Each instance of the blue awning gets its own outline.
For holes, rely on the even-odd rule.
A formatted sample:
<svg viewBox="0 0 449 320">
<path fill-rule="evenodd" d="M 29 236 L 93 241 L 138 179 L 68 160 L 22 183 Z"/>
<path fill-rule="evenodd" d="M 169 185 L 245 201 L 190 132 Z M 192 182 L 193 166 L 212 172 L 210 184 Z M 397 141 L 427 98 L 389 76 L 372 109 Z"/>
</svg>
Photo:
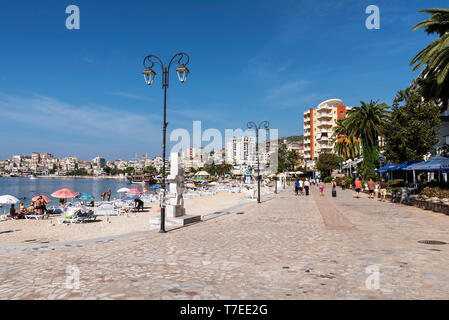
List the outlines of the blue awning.
<svg viewBox="0 0 449 320">
<path fill-rule="evenodd" d="M 449 158 L 447 158 L 439 156 L 435 156 L 426 161 L 418 163 L 413 164 L 407 167 L 405 170 L 412 171 L 410 170 L 417 171 L 448 171 L 449 169 Z"/>
</svg>

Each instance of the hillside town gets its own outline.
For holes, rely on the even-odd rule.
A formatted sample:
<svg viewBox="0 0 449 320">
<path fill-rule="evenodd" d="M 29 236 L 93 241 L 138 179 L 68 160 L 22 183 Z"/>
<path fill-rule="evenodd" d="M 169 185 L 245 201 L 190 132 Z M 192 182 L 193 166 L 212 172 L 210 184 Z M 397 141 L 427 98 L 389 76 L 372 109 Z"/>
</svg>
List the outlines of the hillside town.
<svg viewBox="0 0 449 320">
<path fill-rule="evenodd" d="M 49 153 L 34 152 L 30 155 L 15 155 L 8 159 L 0 160 L 0 175 L 16 177 L 25 176 L 112 176 L 124 177 L 132 174 L 155 173 L 161 172 L 163 161 L 161 156 L 150 158 L 143 153 L 139 158 L 136 154 L 132 160 L 119 159 L 108 161 L 103 156 L 98 156 L 91 160 L 82 160 L 75 156 L 59 158 Z M 241 172 L 247 172 L 249 168 L 255 167 L 257 162 L 255 137 L 235 137 L 228 140 L 226 149 L 215 151 L 207 152 L 200 148 L 189 147 L 186 151 L 180 152 L 181 160 L 186 172 L 199 170 L 207 164 L 221 164 L 225 163 L 233 165 L 236 173 Z M 259 159 L 262 169 L 266 168 L 270 157 L 270 141 L 260 143 Z M 294 151 L 302 155 L 302 139 L 290 141 L 281 137 L 279 145 L 284 145 L 287 151 Z M 302 156 L 300 156 L 296 167 L 302 167 Z M 167 159 L 165 164 L 169 167 L 171 160 Z"/>
</svg>

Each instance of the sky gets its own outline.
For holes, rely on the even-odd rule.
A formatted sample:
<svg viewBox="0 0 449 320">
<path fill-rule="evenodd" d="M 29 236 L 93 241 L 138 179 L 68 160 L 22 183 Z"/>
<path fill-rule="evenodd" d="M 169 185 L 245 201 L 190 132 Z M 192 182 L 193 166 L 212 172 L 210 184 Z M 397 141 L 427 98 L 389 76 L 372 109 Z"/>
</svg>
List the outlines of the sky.
<svg viewBox="0 0 449 320">
<path fill-rule="evenodd" d="M 448 6 L 447 1 L 379 0 L 256 0 L 131 0 L 123 1 L 101 0 L 78 0 L 12 1 L 0 0 L 0 159 L 33 152 L 48 152 L 60 157 L 75 155 L 88 160 L 100 154 L 109 160 L 120 158 L 129 160 L 144 153 L 151 157 L 161 154 L 163 103 L 160 69 L 155 68 L 157 76 L 151 87 L 145 84 L 142 74 L 144 57 L 149 54 L 158 55 L 167 65 L 174 53 L 185 52 L 190 55 L 190 73 L 186 82 L 181 84 L 177 79 L 174 67 L 170 72 L 170 86 L 167 91 L 167 105 L 168 137 L 172 130 L 181 128 L 192 132 L 193 121 L 201 121 L 202 130 L 217 129 L 224 134 L 225 129 L 245 128 L 248 121 L 260 122 L 268 119 L 271 129 L 278 129 L 278 136 L 300 135 L 303 131 L 303 112 L 327 99 L 338 98 L 347 106 L 359 106 L 361 101 L 377 100 L 391 104 L 398 90 L 406 88 L 417 75 L 409 66 L 411 59 L 434 38 L 421 30 L 412 32 L 412 27 L 429 16 L 419 9 Z M 369 15 L 364 11 L 372 3 L 380 8 L 380 29 L 367 30 L 365 23 Z M 66 7 L 70 5 L 78 5 L 80 12 L 80 29 L 66 29 Z"/>
</svg>

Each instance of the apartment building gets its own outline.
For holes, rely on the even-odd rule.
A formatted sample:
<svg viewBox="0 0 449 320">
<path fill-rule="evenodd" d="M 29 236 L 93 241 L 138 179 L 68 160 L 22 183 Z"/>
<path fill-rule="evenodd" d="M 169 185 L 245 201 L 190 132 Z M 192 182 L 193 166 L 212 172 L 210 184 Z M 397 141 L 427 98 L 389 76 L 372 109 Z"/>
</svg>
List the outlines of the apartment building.
<svg viewBox="0 0 449 320">
<path fill-rule="evenodd" d="M 346 117 L 347 113 L 351 108 L 344 105 L 342 100 L 338 99 L 330 99 L 319 104 L 316 109 L 311 108 L 304 113 L 304 159 L 306 162 L 308 168 L 313 168 L 320 153 L 332 153 L 335 145 L 335 139 L 333 136 L 333 129 L 337 124 L 337 120 Z"/>
</svg>

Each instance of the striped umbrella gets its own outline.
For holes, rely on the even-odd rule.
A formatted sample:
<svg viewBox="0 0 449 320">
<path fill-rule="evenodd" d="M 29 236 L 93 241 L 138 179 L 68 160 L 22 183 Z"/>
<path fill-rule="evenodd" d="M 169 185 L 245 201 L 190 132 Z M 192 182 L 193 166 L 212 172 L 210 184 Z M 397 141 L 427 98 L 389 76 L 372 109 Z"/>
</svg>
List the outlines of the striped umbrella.
<svg viewBox="0 0 449 320">
<path fill-rule="evenodd" d="M 52 197 L 62 199 L 70 199 L 75 198 L 79 195 L 76 192 L 70 189 L 61 189 L 51 194 Z"/>
<path fill-rule="evenodd" d="M 47 203 L 51 202 L 51 199 L 44 195 L 38 195 L 32 198 L 32 200 L 33 202 L 38 201 L 36 200 L 40 197 L 42 197 L 45 202 Z"/>
<path fill-rule="evenodd" d="M 140 195 L 143 193 L 137 188 L 135 188 L 130 190 L 125 194 L 128 195 Z"/>
</svg>

